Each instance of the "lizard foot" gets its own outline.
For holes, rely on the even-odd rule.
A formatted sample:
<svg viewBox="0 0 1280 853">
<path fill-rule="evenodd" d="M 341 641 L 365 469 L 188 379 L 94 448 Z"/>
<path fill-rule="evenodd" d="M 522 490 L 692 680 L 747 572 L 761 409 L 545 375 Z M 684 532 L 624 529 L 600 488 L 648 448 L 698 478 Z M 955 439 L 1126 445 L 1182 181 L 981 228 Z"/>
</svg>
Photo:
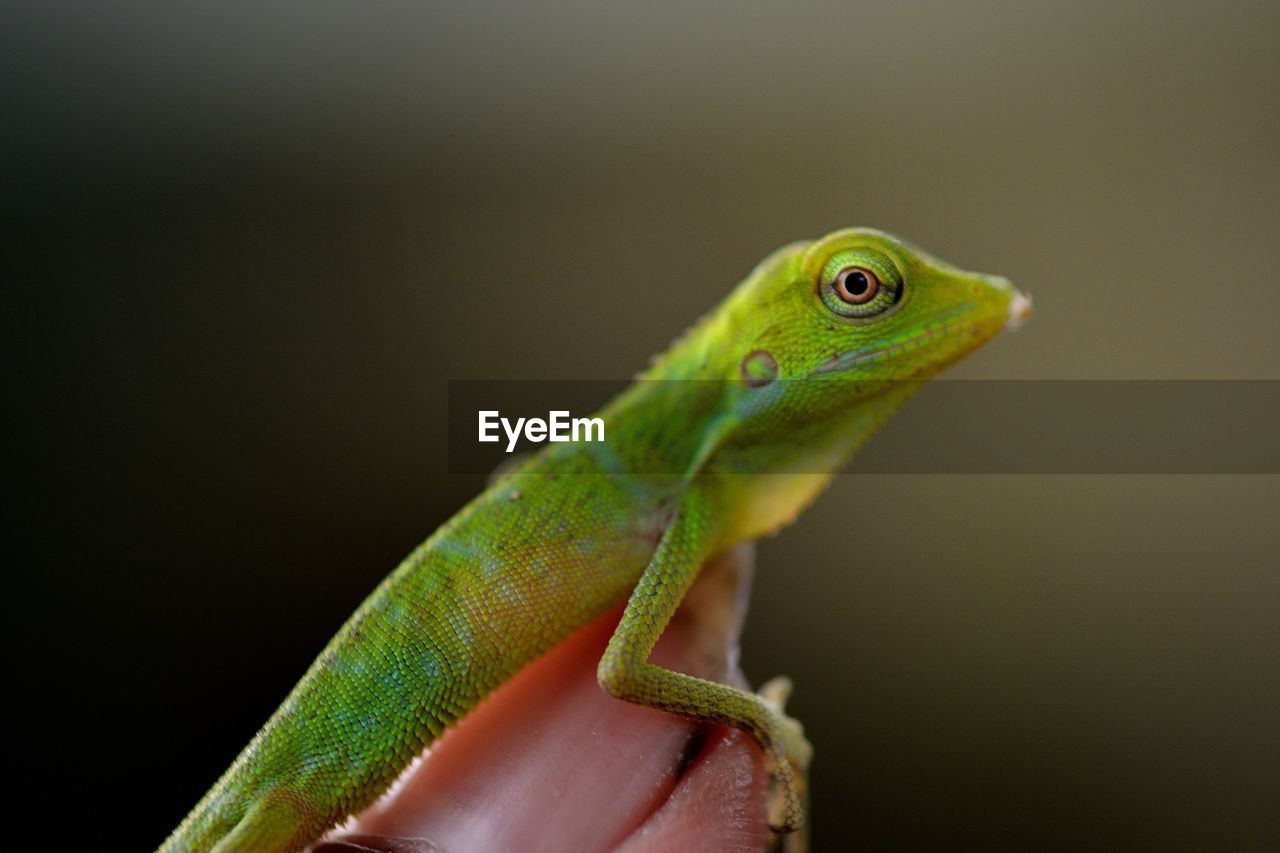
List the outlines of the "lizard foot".
<svg viewBox="0 0 1280 853">
<path fill-rule="evenodd" d="M 769 802 L 769 822 L 774 831 L 780 833 L 793 833 L 785 846 L 788 851 L 804 849 L 807 845 L 803 829 L 807 795 L 807 770 L 813 751 L 803 732 L 803 725 L 785 713 L 784 706 L 792 688 L 790 678 L 777 677 L 764 684 L 758 694 L 770 711 L 775 725 L 775 754 L 771 756 L 776 785 Z"/>
<path fill-rule="evenodd" d="M 783 746 L 788 761 L 800 772 L 806 771 L 812 758 L 813 748 L 805 736 L 803 726 L 799 721 L 785 713 L 785 704 L 793 688 L 791 680 L 785 676 L 778 676 L 765 683 L 758 692 L 759 696 L 773 712 L 782 732 Z"/>
</svg>

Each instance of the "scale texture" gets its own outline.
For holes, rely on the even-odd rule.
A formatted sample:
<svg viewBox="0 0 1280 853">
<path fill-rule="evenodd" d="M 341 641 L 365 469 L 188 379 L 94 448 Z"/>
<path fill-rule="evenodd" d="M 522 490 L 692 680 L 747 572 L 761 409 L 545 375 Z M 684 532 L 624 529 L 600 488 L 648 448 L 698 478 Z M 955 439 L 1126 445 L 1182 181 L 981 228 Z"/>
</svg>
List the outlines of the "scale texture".
<svg viewBox="0 0 1280 853">
<path fill-rule="evenodd" d="M 793 520 L 882 423 L 930 376 L 992 338 L 1013 319 L 1021 320 L 1030 303 L 1004 279 L 960 271 L 881 231 L 849 229 L 782 248 L 761 262 L 719 307 L 693 326 L 603 411 L 607 441 L 551 445 L 473 500 L 409 556 L 357 610 L 234 763 L 162 846 L 165 851 L 289 851 L 301 849 L 382 794 L 416 756 L 497 686 L 594 616 L 624 600 L 627 607 L 597 671 L 602 688 L 620 699 L 742 729 L 759 741 L 780 788 L 777 829 L 792 832 L 804 822 L 800 789 L 810 750 L 799 725 L 781 711 L 789 685 L 779 679 L 757 695 L 657 667 L 647 658 L 703 562 L 734 545 L 775 531 Z"/>
</svg>

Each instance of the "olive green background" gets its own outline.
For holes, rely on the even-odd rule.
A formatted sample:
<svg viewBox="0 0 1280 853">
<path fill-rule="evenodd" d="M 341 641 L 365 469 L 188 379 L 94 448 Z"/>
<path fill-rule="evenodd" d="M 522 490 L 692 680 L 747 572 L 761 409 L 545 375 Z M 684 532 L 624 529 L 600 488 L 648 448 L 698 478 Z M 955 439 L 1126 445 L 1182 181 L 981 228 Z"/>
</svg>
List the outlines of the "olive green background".
<svg viewBox="0 0 1280 853">
<path fill-rule="evenodd" d="M 961 377 L 1279 379 L 1280 6 L 1262 2 L 936 2 L 897 3 L 307 4 L 288 12 L 252 4 L 10 5 L 0 26 L 6 231 L 15 241 L 5 276 L 13 544 L 6 581 L 13 645 L 11 779 L 74 817 L 55 829 L 155 845 L 248 739 L 345 616 L 397 560 L 481 487 L 481 477 L 446 475 L 443 404 L 447 378 L 628 377 L 776 245 L 854 223 L 889 228 L 962 266 L 1007 275 L 1035 295 L 1037 314 L 1024 332 L 999 340 L 953 372 Z M 813 821 L 817 849 L 1252 850 L 1280 847 L 1279 478 L 1239 476 L 848 476 L 787 532 L 762 544 L 743 661 L 754 681 L 785 671 L 798 683 L 793 706 L 816 744 Z M 43 828 L 23 805 L 14 832 Z"/>
</svg>

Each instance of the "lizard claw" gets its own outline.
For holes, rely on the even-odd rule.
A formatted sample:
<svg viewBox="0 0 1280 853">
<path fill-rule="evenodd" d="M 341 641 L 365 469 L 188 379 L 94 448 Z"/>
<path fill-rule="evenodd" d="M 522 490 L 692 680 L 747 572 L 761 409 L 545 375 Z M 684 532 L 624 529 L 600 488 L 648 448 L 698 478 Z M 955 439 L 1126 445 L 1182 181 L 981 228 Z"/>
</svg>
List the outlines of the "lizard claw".
<svg viewBox="0 0 1280 853">
<path fill-rule="evenodd" d="M 798 720 L 786 714 L 784 708 L 793 688 L 791 680 L 785 676 L 778 676 L 768 681 L 760 688 L 758 695 L 773 712 L 781 730 L 783 745 L 787 760 L 801 772 L 807 769 L 812 758 L 813 748 L 805 736 L 803 726 Z"/>
</svg>

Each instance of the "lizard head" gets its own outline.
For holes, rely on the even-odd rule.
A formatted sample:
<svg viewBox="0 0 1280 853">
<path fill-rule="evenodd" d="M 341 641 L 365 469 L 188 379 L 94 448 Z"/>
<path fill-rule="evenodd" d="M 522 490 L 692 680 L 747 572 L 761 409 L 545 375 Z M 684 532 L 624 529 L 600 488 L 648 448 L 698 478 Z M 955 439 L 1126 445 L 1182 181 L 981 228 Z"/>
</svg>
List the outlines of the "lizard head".
<svg viewBox="0 0 1280 853">
<path fill-rule="evenodd" d="M 838 231 L 813 242 L 793 244 L 775 253 L 751 274 L 731 300 L 730 317 L 742 347 L 737 369 L 748 388 L 766 385 L 777 379 L 823 379 L 849 383 L 925 379 L 986 343 L 1004 328 L 1016 328 L 1030 313 L 1030 299 L 1017 291 L 1006 278 L 962 271 L 884 232 L 860 227 Z"/>
<path fill-rule="evenodd" d="M 1017 326 L 1029 313 L 1031 302 L 1004 278 L 962 271 L 878 230 L 857 228 L 838 231 L 815 241 L 791 244 L 773 253 L 752 271 L 717 312 L 708 316 L 672 354 L 658 362 L 658 376 L 711 377 L 719 417 L 709 418 L 711 441 L 699 437 L 698 470 L 713 473 L 768 473 L 782 476 L 717 479 L 718 489 L 737 506 L 725 542 L 757 537 L 789 522 L 843 464 L 926 379 L 984 344 L 1005 328 Z"/>
<path fill-rule="evenodd" d="M 1018 326 L 1030 313 L 1030 301 L 1004 278 L 963 271 L 881 231 L 855 227 L 835 232 L 815 241 L 791 244 L 773 253 L 748 275 L 703 330 L 703 363 L 728 382 L 724 423 L 730 426 L 717 439 L 715 457 L 720 468 L 735 469 L 834 471 L 929 377 L 983 345 L 1004 329 Z"/>
</svg>

